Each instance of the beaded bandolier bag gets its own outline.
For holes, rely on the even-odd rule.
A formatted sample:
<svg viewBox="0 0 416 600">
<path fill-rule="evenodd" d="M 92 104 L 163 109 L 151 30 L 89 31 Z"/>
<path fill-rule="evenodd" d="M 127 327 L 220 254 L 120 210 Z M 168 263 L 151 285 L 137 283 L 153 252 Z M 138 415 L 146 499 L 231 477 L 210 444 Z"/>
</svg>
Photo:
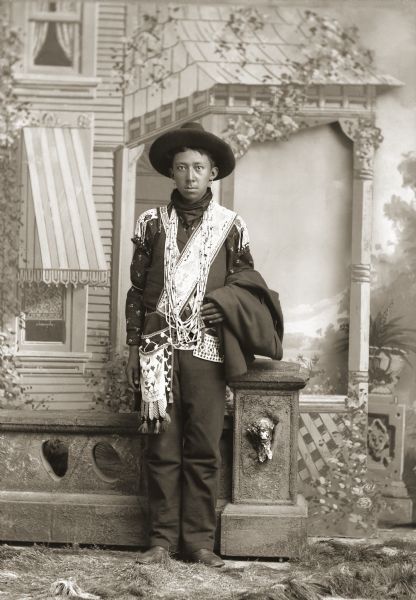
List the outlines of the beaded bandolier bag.
<svg viewBox="0 0 416 600">
<path fill-rule="evenodd" d="M 164 266 L 164 286 L 157 305 L 157 311 L 164 316 L 166 327 L 153 333 L 142 336 L 139 348 L 141 401 L 141 425 L 138 431 L 158 433 L 170 422 L 167 405 L 173 402 L 172 380 L 174 349 L 191 351 L 197 357 L 216 362 L 223 362 L 218 337 L 206 331 L 200 312 L 206 289 L 209 272 L 213 262 L 234 223 L 238 218 L 236 213 L 211 201 L 204 213 L 200 223 L 180 253 L 177 243 L 178 215 L 173 206 L 169 215 L 166 207 L 158 208 L 165 233 Z M 135 233 L 137 238 L 144 239 L 148 220 L 154 215 L 154 209 L 144 213 L 138 220 Z"/>
</svg>

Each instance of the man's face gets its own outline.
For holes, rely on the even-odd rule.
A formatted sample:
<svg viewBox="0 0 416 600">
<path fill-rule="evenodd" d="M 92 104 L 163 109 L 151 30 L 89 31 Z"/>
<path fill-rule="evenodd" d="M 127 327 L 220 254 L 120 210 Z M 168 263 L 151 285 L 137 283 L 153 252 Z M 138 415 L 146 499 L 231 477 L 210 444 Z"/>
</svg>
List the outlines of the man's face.
<svg viewBox="0 0 416 600">
<path fill-rule="evenodd" d="M 182 152 L 177 153 L 174 157 L 171 171 L 178 190 L 185 199 L 192 203 L 200 200 L 206 191 L 210 181 L 214 179 L 218 173 L 218 167 L 212 166 L 208 156 L 196 150 L 187 149 Z"/>
</svg>

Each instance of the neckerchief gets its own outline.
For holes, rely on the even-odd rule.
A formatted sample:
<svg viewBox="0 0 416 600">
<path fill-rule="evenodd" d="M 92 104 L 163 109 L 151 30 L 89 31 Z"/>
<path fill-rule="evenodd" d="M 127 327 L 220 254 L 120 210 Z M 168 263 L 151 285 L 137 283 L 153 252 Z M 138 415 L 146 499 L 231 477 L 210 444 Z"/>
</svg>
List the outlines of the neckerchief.
<svg viewBox="0 0 416 600">
<path fill-rule="evenodd" d="M 204 212 L 208 206 L 212 198 L 212 192 L 210 188 L 207 188 L 207 190 L 201 199 L 193 203 L 191 203 L 187 200 L 183 198 L 178 189 L 174 189 L 171 195 L 171 202 L 177 213 L 180 219 L 184 222 L 185 226 L 189 226 L 194 220 L 201 218 Z"/>
</svg>

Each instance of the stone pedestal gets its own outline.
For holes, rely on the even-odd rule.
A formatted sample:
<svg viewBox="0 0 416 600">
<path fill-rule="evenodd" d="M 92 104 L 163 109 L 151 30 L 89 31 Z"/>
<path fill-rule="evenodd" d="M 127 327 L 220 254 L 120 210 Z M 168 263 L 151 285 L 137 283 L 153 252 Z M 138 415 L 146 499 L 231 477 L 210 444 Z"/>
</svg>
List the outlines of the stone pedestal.
<svg viewBox="0 0 416 600">
<path fill-rule="evenodd" d="M 307 508 L 305 501 L 297 494 L 297 450 L 299 390 L 305 386 L 308 372 L 297 364 L 257 359 L 247 374 L 232 383 L 235 399 L 234 430 L 233 483 L 232 502 L 225 507 L 221 519 L 221 554 L 229 556 L 279 557 L 296 557 L 306 542 L 307 532 L 306 528 Z"/>
</svg>

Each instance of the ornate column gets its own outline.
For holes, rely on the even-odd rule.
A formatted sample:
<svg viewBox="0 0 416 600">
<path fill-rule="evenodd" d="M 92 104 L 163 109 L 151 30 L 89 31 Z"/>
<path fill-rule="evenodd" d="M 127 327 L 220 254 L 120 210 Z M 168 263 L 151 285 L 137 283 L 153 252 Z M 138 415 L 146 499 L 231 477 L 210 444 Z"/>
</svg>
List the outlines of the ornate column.
<svg viewBox="0 0 416 600">
<path fill-rule="evenodd" d="M 232 481 L 232 503 L 227 504 L 221 516 L 221 554 L 231 556 L 277 557 L 296 557 L 306 542 L 307 504 L 297 492 L 297 450 L 299 390 L 305 386 L 308 376 L 307 371 L 295 363 L 286 363 L 258 358 L 247 373 L 233 382 L 235 408 L 234 417 L 234 447 Z"/>
<path fill-rule="evenodd" d="M 136 165 L 144 149 L 144 144 L 131 148 L 122 145 L 116 149 L 114 157 L 114 175 L 115 183 L 114 206 L 113 235 L 112 271 L 111 326 L 111 344 L 113 353 L 120 352 L 125 345 L 125 300 L 127 291 L 130 286 L 130 267 L 133 249 L 131 239 L 134 233 L 135 215 Z"/>
<path fill-rule="evenodd" d="M 382 141 L 381 132 L 370 119 L 356 118 L 358 119 L 341 119 L 340 124 L 343 131 L 353 142 L 354 168 L 353 180 L 352 219 L 352 248 L 350 304 L 349 359 L 349 375 L 350 393 L 358 400 L 360 405 L 367 406 L 368 388 L 369 325 L 370 317 L 370 277 L 371 255 L 372 204 L 373 184 L 373 159 L 374 153 Z"/>
</svg>

